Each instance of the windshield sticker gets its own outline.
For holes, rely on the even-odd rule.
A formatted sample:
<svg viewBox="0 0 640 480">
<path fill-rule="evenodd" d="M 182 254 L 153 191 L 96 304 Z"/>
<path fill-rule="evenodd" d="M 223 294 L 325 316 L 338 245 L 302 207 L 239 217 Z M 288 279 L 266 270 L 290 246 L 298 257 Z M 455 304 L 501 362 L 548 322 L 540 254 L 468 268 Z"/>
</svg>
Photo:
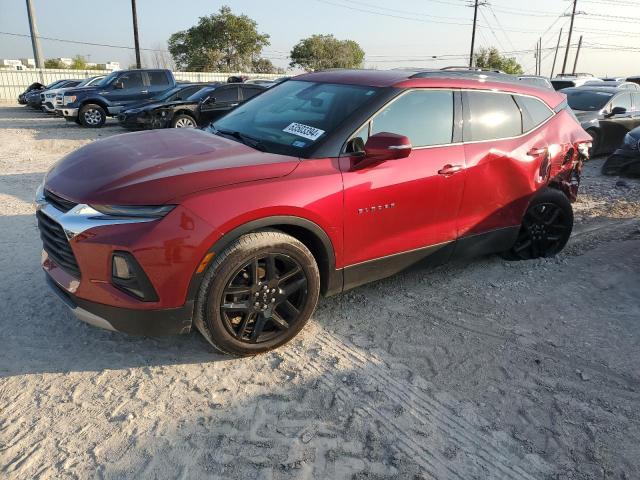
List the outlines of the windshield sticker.
<svg viewBox="0 0 640 480">
<path fill-rule="evenodd" d="M 290 133 L 314 141 L 321 136 L 325 131 L 320 129 L 306 125 L 294 122 L 290 124 L 285 128 L 284 127 L 283 132 Z"/>
<path fill-rule="evenodd" d="M 301 141 L 297 140 L 296 139 L 291 145 L 298 148 L 303 148 L 306 146 L 306 142 Z"/>
</svg>

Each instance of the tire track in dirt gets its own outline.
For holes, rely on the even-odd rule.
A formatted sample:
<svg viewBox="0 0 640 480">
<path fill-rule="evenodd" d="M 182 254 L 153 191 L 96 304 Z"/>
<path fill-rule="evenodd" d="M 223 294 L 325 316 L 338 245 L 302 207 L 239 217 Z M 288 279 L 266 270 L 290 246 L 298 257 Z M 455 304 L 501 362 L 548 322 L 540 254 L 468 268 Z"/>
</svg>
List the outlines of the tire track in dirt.
<svg viewBox="0 0 640 480">
<path fill-rule="evenodd" d="M 454 442 L 475 465 L 464 465 L 464 469 L 475 468 L 481 470 L 473 473 L 489 473 L 491 477 L 533 480 L 540 477 L 512 463 L 500 450 L 507 440 L 501 439 L 499 447 L 494 436 L 480 434 L 477 426 L 454 414 L 455 406 L 426 393 L 407 382 L 399 380 L 388 366 L 387 362 L 371 352 L 364 355 L 355 347 L 318 327 L 311 334 L 320 347 L 321 355 L 325 358 L 307 359 L 306 367 L 315 371 L 321 382 L 329 388 L 337 388 L 336 395 L 348 406 L 356 405 L 355 409 L 360 415 L 381 420 L 380 424 L 400 443 L 396 448 L 417 463 L 433 478 L 442 478 L 442 474 L 462 479 L 470 478 L 454 469 L 457 465 L 446 456 L 418 441 L 406 431 L 413 427 L 434 428 L 442 439 Z M 356 375 L 375 379 L 377 383 L 376 393 L 386 398 L 387 403 L 396 404 L 399 399 L 405 407 L 401 416 L 407 415 L 412 421 L 404 421 L 385 412 L 376 401 L 367 401 L 366 395 L 358 395 L 344 386 L 344 381 L 339 380 L 340 370 L 331 367 L 331 356 L 341 359 L 339 366 L 353 371 Z M 289 349 L 285 353 L 293 362 L 299 362 L 300 358 Z M 430 384 L 418 376 L 412 376 L 413 383 Z M 517 449 L 515 441 L 506 446 L 511 450 Z M 546 469 L 541 467 L 540 474 Z M 534 467 L 529 463 L 528 468 Z"/>
</svg>

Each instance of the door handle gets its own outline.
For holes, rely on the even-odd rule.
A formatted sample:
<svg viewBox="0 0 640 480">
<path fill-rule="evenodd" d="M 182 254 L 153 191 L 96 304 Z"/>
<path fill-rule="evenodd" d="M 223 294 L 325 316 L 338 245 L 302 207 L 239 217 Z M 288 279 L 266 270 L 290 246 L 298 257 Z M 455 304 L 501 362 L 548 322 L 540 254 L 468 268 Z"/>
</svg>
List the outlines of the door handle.
<svg viewBox="0 0 640 480">
<path fill-rule="evenodd" d="M 447 164 L 438 171 L 438 174 L 448 176 L 452 175 L 459 172 L 463 170 L 463 166 L 461 165 L 455 165 Z"/>
<path fill-rule="evenodd" d="M 527 152 L 527 155 L 530 156 L 535 157 L 543 155 L 547 152 L 547 148 L 546 147 L 542 148 L 534 147 Z"/>
<path fill-rule="evenodd" d="M 145 94 L 148 93 L 148 90 L 144 90 L 139 93 Z"/>
</svg>

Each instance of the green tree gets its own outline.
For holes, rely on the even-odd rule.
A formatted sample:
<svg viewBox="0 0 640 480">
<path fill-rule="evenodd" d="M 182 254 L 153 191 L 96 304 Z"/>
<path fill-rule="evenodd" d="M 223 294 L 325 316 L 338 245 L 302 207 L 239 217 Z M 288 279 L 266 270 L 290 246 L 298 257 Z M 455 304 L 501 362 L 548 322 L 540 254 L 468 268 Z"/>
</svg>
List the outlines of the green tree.
<svg viewBox="0 0 640 480">
<path fill-rule="evenodd" d="M 45 68 L 56 69 L 65 69 L 66 65 L 62 63 L 59 59 L 46 59 L 45 62 Z"/>
<path fill-rule="evenodd" d="M 237 71 L 247 71 L 251 69 L 255 58 L 259 57 L 263 47 L 269 46 L 269 35 L 257 32 L 257 23 L 246 15 L 234 15 L 228 6 L 222 6 L 218 13 L 200 18 L 198 24 L 186 30 L 177 32 L 171 35 L 168 42 L 170 52 L 178 68 L 186 69 L 192 71 L 207 71 L 214 70 L 230 72 Z"/>
<path fill-rule="evenodd" d="M 87 69 L 87 63 L 85 59 L 85 58 L 80 55 L 76 55 L 73 59 L 71 64 L 69 68 L 71 69 L 78 70 L 82 70 Z"/>
<path fill-rule="evenodd" d="M 277 73 L 284 73 L 284 69 L 274 66 L 272 62 L 268 59 L 262 58 L 257 58 L 252 61 L 251 71 L 255 73 L 266 73 L 270 74 Z"/>
<path fill-rule="evenodd" d="M 501 55 L 497 48 L 493 47 L 489 48 L 483 48 L 474 54 L 475 65 L 480 68 L 492 70 L 500 70 L 509 74 L 522 74 L 523 70 L 520 64 L 514 58 Z"/>
<path fill-rule="evenodd" d="M 310 37 L 303 39 L 294 46 L 290 54 L 291 61 L 290 66 L 294 67 L 298 66 L 308 71 L 314 71 L 331 68 L 358 68 L 362 66 L 365 54 L 361 47 L 355 41 L 349 40 L 338 40 L 332 35 L 313 35 Z"/>
</svg>

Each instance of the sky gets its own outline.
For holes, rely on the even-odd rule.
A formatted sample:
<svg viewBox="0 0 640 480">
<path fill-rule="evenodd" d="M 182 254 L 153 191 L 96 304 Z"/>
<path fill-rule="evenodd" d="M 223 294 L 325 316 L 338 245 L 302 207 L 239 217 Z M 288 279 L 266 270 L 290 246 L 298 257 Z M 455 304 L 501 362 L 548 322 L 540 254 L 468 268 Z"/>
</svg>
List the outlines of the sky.
<svg viewBox="0 0 640 480">
<path fill-rule="evenodd" d="M 468 64 L 473 14 L 469 0 L 287 0 L 227 0 L 222 2 L 210 0 L 136 0 L 141 48 L 164 49 L 171 34 L 196 24 L 199 17 L 214 13 L 223 5 L 229 5 L 235 14 L 246 14 L 256 21 L 260 32 L 269 34 L 271 45 L 264 49 L 263 56 L 272 60 L 275 65 L 286 68 L 289 64 L 288 53 L 298 41 L 313 34 L 334 34 L 337 38 L 356 40 L 365 52 L 365 67 L 383 69 L 405 67 L 439 67 Z M 41 40 L 45 58 L 85 56 L 92 62 L 118 61 L 124 68 L 135 62 L 130 0 L 33 0 L 40 37 L 113 45 L 109 47 Z M 533 73 L 535 63 L 533 51 L 538 38 L 542 36 L 543 53 L 542 74 L 549 76 L 560 29 L 563 33 L 555 73 L 559 71 L 563 62 L 572 5 L 572 0 L 491 0 L 479 9 L 476 48 L 493 46 L 518 60 L 528 73 Z M 566 70 L 572 69 L 579 36 L 584 35 L 577 71 L 612 76 L 640 75 L 640 0 L 577 0 L 577 14 Z M 0 59 L 33 57 L 30 39 L 6 34 L 29 35 L 29 28 L 25 0 L 0 0 Z"/>
</svg>

